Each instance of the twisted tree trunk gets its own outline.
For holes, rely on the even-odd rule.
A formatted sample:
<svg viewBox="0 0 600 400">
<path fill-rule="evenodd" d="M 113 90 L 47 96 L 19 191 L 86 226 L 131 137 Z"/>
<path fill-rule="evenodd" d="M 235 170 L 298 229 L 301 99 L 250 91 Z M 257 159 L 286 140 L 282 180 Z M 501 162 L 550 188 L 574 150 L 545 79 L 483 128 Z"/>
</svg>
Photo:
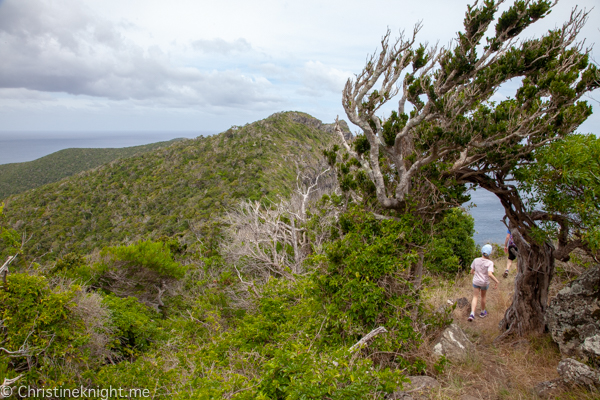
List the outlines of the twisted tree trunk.
<svg viewBox="0 0 600 400">
<path fill-rule="evenodd" d="M 544 317 L 548 302 L 549 285 L 554 274 L 555 262 L 552 253 L 554 249 L 548 242 L 541 245 L 526 242 L 521 235 L 514 235 L 513 238 L 519 251 L 517 275 L 515 281 L 513 299 L 512 303 L 506 311 L 504 317 L 499 326 L 503 332 L 496 340 L 500 340 L 509 335 L 515 334 L 521 336 L 530 333 L 542 333 L 545 329 L 545 322 Z"/>
</svg>

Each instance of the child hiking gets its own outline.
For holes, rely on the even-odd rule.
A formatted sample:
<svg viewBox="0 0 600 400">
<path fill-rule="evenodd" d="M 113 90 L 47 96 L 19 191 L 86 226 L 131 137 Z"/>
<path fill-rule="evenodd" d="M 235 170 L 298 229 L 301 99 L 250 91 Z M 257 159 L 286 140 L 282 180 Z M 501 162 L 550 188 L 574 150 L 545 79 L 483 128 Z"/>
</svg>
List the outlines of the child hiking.
<svg viewBox="0 0 600 400">
<path fill-rule="evenodd" d="M 468 321 L 474 321 L 477 304 L 477 295 L 481 293 L 481 312 L 479 316 L 484 319 L 487 315 L 486 306 L 486 296 L 489 285 L 490 277 L 495 283 L 495 288 L 497 288 L 499 282 L 493 274 L 494 270 L 494 265 L 490 258 L 492 250 L 492 245 L 487 244 L 482 247 L 482 257 L 476 258 L 471 265 L 471 273 L 474 274 L 473 281 L 473 298 L 471 304 L 471 312 Z"/>
</svg>

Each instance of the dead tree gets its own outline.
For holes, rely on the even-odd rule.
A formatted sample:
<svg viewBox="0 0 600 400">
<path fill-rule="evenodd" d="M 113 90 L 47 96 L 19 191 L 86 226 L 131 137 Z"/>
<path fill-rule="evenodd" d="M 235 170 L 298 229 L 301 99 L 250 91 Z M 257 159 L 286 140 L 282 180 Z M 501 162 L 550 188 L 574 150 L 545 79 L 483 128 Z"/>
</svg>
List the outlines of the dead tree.
<svg viewBox="0 0 600 400">
<path fill-rule="evenodd" d="M 311 202 L 320 197 L 329 187 L 323 180 L 330 180 L 329 169 L 318 171 L 298 171 L 295 190 L 291 200 L 282 199 L 277 203 L 265 205 L 258 202 L 243 201 L 237 208 L 228 212 L 225 219 L 230 228 L 229 240 L 224 245 L 224 252 L 234 265 L 238 266 L 241 271 L 264 280 L 270 276 L 283 277 L 290 279 L 305 272 L 303 262 L 314 247 L 318 247 L 325 241 L 328 234 L 327 229 L 314 230 L 318 233 L 310 239 L 305 227 Z M 321 221 L 326 225 L 332 221 L 332 216 L 327 216 Z"/>
</svg>

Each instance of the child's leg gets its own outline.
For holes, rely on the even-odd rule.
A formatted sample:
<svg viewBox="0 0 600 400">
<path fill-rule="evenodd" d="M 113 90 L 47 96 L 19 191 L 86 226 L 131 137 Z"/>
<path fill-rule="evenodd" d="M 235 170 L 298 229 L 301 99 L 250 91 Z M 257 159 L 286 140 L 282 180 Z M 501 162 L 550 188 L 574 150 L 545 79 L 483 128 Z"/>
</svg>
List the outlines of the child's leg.
<svg viewBox="0 0 600 400">
<path fill-rule="evenodd" d="M 486 310 L 486 298 L 487 290 L 485 290 L 481 289 L 481 310 L 482 312 Z"/>
<path fill-rule="evenodd" d="M 471 314 L 475 315 L 475 312 L 477 304 L 477 296 L 480 291 L 481 290 L 477 288 L 473 288 L 473 297 L 471 307 Z"/>
</svg>

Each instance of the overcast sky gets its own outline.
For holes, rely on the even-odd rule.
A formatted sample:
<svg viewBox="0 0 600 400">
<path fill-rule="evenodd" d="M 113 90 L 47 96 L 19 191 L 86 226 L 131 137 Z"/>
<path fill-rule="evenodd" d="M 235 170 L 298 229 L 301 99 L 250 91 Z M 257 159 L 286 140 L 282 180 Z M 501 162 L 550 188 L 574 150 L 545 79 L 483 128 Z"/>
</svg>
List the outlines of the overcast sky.
<svg viewBox="0 0 600 400">
<path fill-rule="evenodd" d="M 461 27 L 468 0 L 352 0 L 334 1 L 224 0 L 218 1 L 176 0 L 0 0 L 0 131 L 44 130 L 51 131 L 218 131 L 264 118 L 275 112 L 291 110 L 304 111 L 326 122 L 345 116 L 340 103 L 341 91 L 346 80 L 362 69 L 367 55 L 374 52 L 388 26 L 395 36 L 402 29 L 410 30 L 419 20 L 424 24 L 417 40 L 447 45 Z M 564 23 L 574 5 L 591 10 L 599 0 L 561 0 L 549 17 L 524 32 L 528 38 Z M 600 6 L 591 11 L 588 22 L 580 36 L 590 46 L 600 42 Z M 597 112 L 581 129 L 586 132 L 600 133 L 600 104 L 593 101 Z M 600 62 L 600 48 L 592 52 Z"/>
</svg>

